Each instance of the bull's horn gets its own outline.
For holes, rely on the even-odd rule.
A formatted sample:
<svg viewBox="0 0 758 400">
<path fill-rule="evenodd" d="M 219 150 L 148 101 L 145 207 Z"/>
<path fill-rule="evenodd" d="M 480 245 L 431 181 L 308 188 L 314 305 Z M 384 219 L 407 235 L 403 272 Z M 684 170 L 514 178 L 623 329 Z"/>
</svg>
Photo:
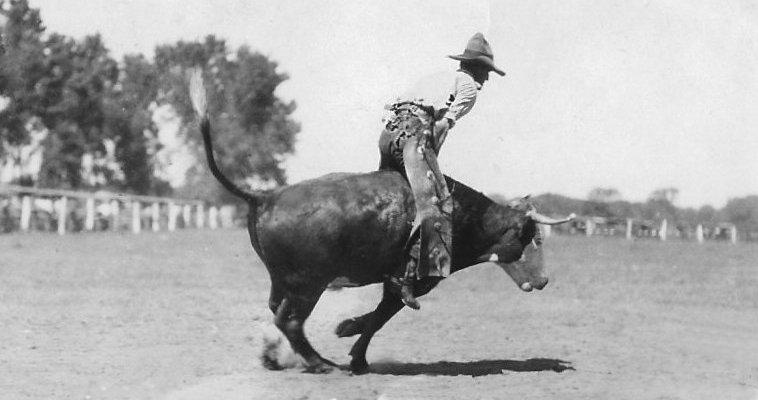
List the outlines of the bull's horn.
<svg viewBox="0 0 758 400">
<path fill-rule="evenodd" d="M 573 213 L 566 218 L 560 219 L 554 219 L 540 214 L 533 210 L 527 212 L 527 216 L 536 222 L 541 224 L 550 225 L 556 225 L 565 223 L 569 222 L 577 216 Z"/>
</svg>

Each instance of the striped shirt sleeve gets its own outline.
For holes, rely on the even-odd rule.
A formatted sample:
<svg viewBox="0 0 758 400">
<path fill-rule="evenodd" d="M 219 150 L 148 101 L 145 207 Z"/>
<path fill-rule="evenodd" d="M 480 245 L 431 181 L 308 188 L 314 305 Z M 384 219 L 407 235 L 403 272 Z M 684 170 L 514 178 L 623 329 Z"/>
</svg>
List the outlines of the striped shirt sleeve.
<svg viewBox="0 0 758 400">
<path fill-rule="evenodd" d="M 456 77 L 454 88 L 448 100 L 448 110 L 443 117 L 448 118 L 455 122 L 467 114 L 473 107 L 475 103 L 478 91 L 477 83 L 468 75 L 464 73 L 459 73 Z"/>
</svg>

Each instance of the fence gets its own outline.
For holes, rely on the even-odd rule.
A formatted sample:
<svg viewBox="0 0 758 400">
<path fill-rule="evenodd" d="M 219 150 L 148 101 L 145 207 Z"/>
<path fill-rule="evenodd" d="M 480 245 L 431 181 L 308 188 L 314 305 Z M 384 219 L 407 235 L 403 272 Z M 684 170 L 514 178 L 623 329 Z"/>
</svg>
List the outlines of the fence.
<svg viewBox="0 0 758 400">
<path fill-rule="evenodd" d="M 97 192 L 85 192 L 51 189 L 34 188 L 12 185 L 0 185 L 0 231 L 7 232 L 18 231 L 55 231 L 62 235 L 72 231 L 118 230 L 130 230 L 137 235 L 144 229 L 173 231 L 179 228 L 215 228 L 233 225 L 235 207 L 210 205 L 206 211 L 206 204 L 202 201 L 122 194 L 101 191 Z"/>
<path fill-rule="evenodd" d="M 637 220 L 629 218 L 623 219 L 586 216 L 578 217 L 566 225 L 560 225 L 555 227 L 545 226 L 543 232 L 547 237 L 554 231 L 565 234 L 580 234 L 588 236 L 622 236 L 628 240 L 639 238 L 649 238 L 664 241 L 671 239 L 692 240 L 702 243 L 707 240 L 719 240 L 737 243 L 738 239 L 738 232 L 736 226 L 731 223 L 720 223 L 708 225 L 704 224 L 699 224 L 694 227 L 679 225 L 669 224 L 668 220 L 664 219 L 658 221 L 648 220 Z"/>
</svg>

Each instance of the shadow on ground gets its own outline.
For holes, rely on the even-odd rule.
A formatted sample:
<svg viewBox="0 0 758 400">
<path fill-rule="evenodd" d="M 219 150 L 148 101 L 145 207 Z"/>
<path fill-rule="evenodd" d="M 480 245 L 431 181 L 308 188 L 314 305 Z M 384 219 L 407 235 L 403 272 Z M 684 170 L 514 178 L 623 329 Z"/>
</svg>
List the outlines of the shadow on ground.
<svg viewBox="0 0 758 400">
<path fill-rule="evenodd" d="M 431 363 L 409 363 L 387 362 L 378 362 L 370 364 L 370 373 L 386 375 L 440 375 L 455 376 L 460 375 L 481 376 L 497 374 L 501 374 L 505 371 L 523 372 L 553 371 L 558 373 L 568 370 L 575 370 L 569 362 L 555 359 L 534 358 L 526 360 L 483 360 L 467 362 L 451 362 L 443 361 Z"/>
</svg>

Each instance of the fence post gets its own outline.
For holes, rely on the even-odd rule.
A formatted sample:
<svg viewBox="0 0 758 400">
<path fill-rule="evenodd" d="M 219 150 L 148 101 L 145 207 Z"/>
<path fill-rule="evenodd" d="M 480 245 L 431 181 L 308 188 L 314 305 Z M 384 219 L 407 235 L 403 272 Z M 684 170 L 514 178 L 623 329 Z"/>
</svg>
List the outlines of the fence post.
<svg viewBox="0 0 758 400">
<path fill-rule="evenodd" d="M 22 204 L 21 212 L 20 229 L 25 232 L 29 231 L 31 223 L 31 209 L 32 201 L 30 196 L 26 195 L 22 197 L 21 206 Z"/>
<path fill-rule="evenodd" d="M 588 217 L 585 222 L 586 236 L 591 236 L 594 232 L 594 221 L 590 218 L 592 217 Z"/>
<path fill-rule="evenodd" d="M 736 244 L 737 242 L 737 229 L 735 225 L 732 225 L 730 229 L 730 239 L 732 244 Z"/>
<path fill-rule="evenodd" d="M 663 220 L 660 227 L 659 236 L 662 242 L 667 240 L 667 221 L 668 220 L 664 219 Z"/>
<path fill-rule="evenodd" d="M 139 201 L 132 201 L 132 232 L 135 234 L 139 234 L 141 231 L 141 205 Z"/>
<path fill-rule="evenodd" d="M 152 231 L 157 232 L 160 230 L 160 204 L 156 202 L 155 201 L 152 205 L 152 213 L 151 217 L 152 221 Z"/>
<path fill-rule="evenodd" d="M 190 227 L 191 223 L 190 221 L 191 217 L 191 206 L 187 204 L 184 204 L 182 208 L 182 217 L 184 224 L 184 228 L 186 229 Z"/>
<path fill-rule="evenodd" d="M 542 233 L 544 238 L 547 238 L 551 236 L 552 232 L 551 225 L 540 225 L 542 228 Z"/>
<path fill-rule="evenodd" d="M 63 196 L 59 201 L 58 206 L 58 234 L 63 236 L 66 232 L 67 208 L 67 197 Z"/>
<path fill-rule="evenodd" d="M 177 214 L 178 214 L 177 206 L 171 201 L 170 200 L 167 204 L 168 212 L 168 231 L 172 232 L 175 231 L 176 227 Z"/>
<path fill-rule="evenodd" d="M 85 225 L 85 229 L 89 231 L 94 230 L 95 220 L 95 199 L 91 197 L 86 199 L 86 208 Z"/>
<path fill-rule="evenodd" d="M 631 218 L 627 218 L 626 223 L 626 232 L 625 236 L 627 240 L 632 240 L 632 231 L 633 223 Z"/>
<path fill-rule="evenodd" d="M 218 227 L 218 210 L 216 206 L 211 206 L 209 209 L 209 228 L 212 229 L 217 229 Z"/>
<path fill-rule="evenodd" d="M 205 213 L 204 204 L 200 203 L 201 204 L 197 204 L 196 217 L 196 224 L 197 228 L 202 228 L 204 227 L 205 217 Z"/>
<path fill-rule="evenodd" d="M 702 224 L 698 224 L 696 228 L 695 234 L 698 243 L 703 243 L 704 241 L 704 235 L 703 228 Z"/>
<path fill-rule="evenodd" d="M 119 228 L 119 222 L 120 218 L 119 217 L 120 209 L 118 200 L 113 199 L 110 203 L 111 207 L 112 221 L 112 230 L 116 232 Z"/>
<path fill-rule="evenodd" d="M 51 212 L 52 224 L 57 225 L 52 229 L 62 235 L 73 229 L 91 231 L 98 229 L 98 218 L 103 218 L 103 223 L 113 225 L 106 230 L 117 231 L 121 229 L 130 229 L 134 233 L 141 233 L 144 224 L 149 229 L 159 231 L 163 222 L 164 212 L 168 212 L 167 219 L 169 230 L 174 231 L 181 227 L 210 227 L 214 229 L 225 227 L 234 222 L 234 206 L 215 206 L 196 200 L 169 198 L 102 192 L 93 193 L 89 192 L 46 188 L 28 188 L 16 185 L 2 185 L 0 194 L 4 199 L 8 197 L 13 210 L 20 212 L 9 227 L 25 232 L 35 230 L 35 207 L 39 206 L 46 213 Z M 69 226 L 69 216 L 74 224 L 73 228 Z M 80 214 L 82 218 L 80 227 L 78 222 Z M 150 212 L 146 212 L 145 207 L 151 207 Z M 128 216 L 131 209 L 131 222 Z M 53 203 L 50 211 L 49 202 Z M 75 202 L 71 205 L 69 199 Z M 48 228 L 50 224 L 45 221 Z M 546 235 L 550 235 L 549 229 Z"/>
</svg>

